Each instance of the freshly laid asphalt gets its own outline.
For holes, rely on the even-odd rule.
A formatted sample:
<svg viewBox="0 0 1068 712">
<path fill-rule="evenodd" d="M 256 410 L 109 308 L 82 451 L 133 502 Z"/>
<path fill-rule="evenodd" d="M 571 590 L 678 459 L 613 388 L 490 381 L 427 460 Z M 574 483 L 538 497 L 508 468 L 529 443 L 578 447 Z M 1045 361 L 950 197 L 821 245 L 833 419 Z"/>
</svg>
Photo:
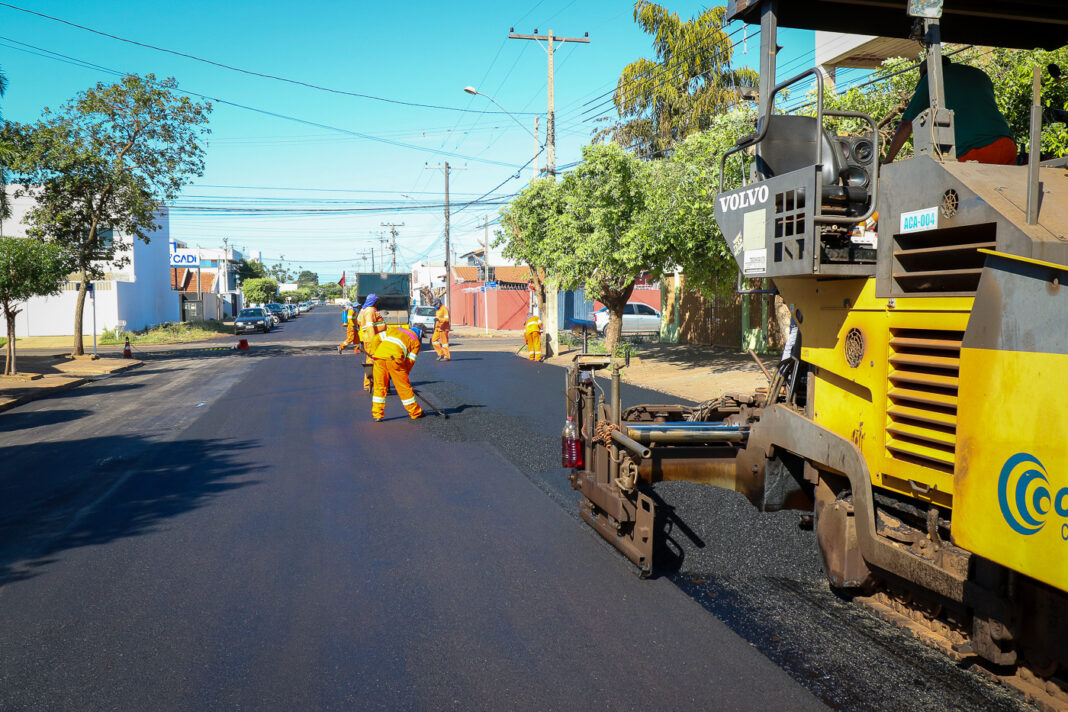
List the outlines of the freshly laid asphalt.
<svg viewBox="0 0 1068 712">
<path fill-rule="evenodd" d="M 141 369 L 0 413 L 0 709 L 275 709 L 798 710 L 824 707 L 808 690 L 666 577 L 645 581 L 574 516 L 574 499 L 558 461 L 564 373 L 557 367 L 526 362 L 505 351 L 479 350 L 475 339 L 455 346 L 453 362 L 439 363 L 425 352 L 412 375 L 416 386 L 451 416 L 410 422 L 392 395 L 385 423 L 371 423 L 369 400 L 360 388 L 360 357 L 340 356 L 326 343 L 342 336 L 337 309 L 318 309 L 267 335 L 250 337 L 251 352 L 159 350 Z M 664 401 L 663 395 L 632 393 L 635 399 Z"/>
</svg>

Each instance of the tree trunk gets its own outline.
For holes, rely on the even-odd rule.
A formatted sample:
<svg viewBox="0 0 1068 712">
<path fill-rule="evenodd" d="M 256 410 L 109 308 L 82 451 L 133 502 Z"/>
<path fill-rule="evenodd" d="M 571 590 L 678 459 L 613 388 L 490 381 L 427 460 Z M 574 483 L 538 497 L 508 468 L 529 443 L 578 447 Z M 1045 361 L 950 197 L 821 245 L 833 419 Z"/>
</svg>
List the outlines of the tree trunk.
<svg viewBox="0 0 1068 712">
<path fill-rule="evenodd" d="M 18 312 L 10 309 L 5 306 L 5 312 L 7 328 L 6 361 L 5 366 L 4 375 L 15 375 L 17 371 L 15 347 L 15 316 Z"/>
<path fill-rule="evenodd" d="M 624 309 L 634 289 L 634 284 L 632 281 L 624 290 L 617 292 L 610 292 L 603 295 L 601 300 L 609 310 L 609 321 L 605 333 L 605 345 L 608 353 L 613 355 L 616 345 L 620 342 L 622 331 L 622 321 Z"/>
<path fill-rule="evenodd" d="M 84 354 L 84 349 L 82 341 L 83 325 L 83 314 L 86 298 L 88 292 L 89 280 L 83 276 L 79 289 L 76 307 L 74 327 L 74 341 L 72 355 L 79 356 Z"/>
</svg>

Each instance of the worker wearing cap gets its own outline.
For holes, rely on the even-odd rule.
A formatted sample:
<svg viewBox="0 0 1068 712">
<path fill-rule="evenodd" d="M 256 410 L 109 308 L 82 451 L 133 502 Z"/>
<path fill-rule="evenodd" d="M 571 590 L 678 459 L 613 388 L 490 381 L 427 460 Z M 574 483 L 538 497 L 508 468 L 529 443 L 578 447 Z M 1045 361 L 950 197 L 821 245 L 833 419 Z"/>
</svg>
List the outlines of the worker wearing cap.
<svg viewBox="0 0 1068 712">
<path fill-rule="evenodd" d="M 422 334 L 418 328 L 409 328 L 391 325 L 378 335 L 376 348 L 373 354 L 374 364 L 373 372 L 372 415 L 375 422 L 381 422 L 384 417 L 386 398 L 389 384 L 391 380 L 411 419 L 418 419 L 424 415 L 417 401 L 410 382 L 409 375 L 420 349 Z"/>
<path fill-rule="evenodd" d="M 338 345 L 338 353 L 342 354 L 346 346 L 353 346 L 353 353 L 358 353 L 360 346 L 360 338 L 357 326 L 357 319 L 360 308 L 360 304 L 353 304 L 343 311 L 343 324 L 346 328 L 346 340 Z"/>
<path fill-rule="evenodd" d="M 377 294 L 372 293 L 367 296 L 357 317 L 357 323 L 359 334 L 359 338 L 362 343 L 366 358 L 365 363 L 371 363 L 381 334 L 386 330 L 385 322 L 375 306 L 378 300 Z M 364 381 L 364 390 L 371 391 L 371 380 L 365 372 Z"/>
<path fill-rule="evenodd" d="M 448 337 L 451 324 L 448 308 L 442 304 L 441 299 L 435 299 L 433 304 L 437 309 L 435 316 L 435 326 L 432 338 L 432 344 L 437 354 L 437 360 L 451 360 Z"/>
<path fill-rule="evenodd" d="M 529 358 L 532 361 L 542 361 L 541 348 L 541 333 L 543 329 L 541 318 L 532 312 L 530 312 L 526 320 L 524 330 L 524 337 L 527 345 Z"/>
</svg>

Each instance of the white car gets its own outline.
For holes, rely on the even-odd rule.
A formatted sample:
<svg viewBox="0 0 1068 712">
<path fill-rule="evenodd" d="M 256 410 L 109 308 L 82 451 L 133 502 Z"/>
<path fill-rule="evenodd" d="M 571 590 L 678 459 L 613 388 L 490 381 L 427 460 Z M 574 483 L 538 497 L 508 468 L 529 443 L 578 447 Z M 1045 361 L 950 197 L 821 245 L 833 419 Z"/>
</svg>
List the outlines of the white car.
<svg viewBox="0 0 1068 712">
<path fill-rule="evenodd" d="M 623 334 L 648 333 L 660 334 L 661 324 L 661 315 L 659 311 L 643 303 L 629 303 L 625 305 L 622 320 L 622 330 Z M 604 337 L 609 321 L 609 312 L 606 306 L 594 312 L 595 329 Z"/>
</svg>

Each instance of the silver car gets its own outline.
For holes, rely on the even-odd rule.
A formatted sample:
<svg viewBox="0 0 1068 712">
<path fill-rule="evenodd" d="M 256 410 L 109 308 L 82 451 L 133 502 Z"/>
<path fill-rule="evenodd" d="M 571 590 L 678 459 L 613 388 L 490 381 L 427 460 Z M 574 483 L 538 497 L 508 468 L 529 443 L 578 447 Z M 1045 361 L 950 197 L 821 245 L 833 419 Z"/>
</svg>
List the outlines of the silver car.
<svg viewBox="0 0 1068 712">
<path fill-rule="evenodd" d="M 661 315 L 659 311 L 643 303 L 634 302 L 625 305 L 622 320 L 622 334 L 650 333 L 660 334 L 661 324 Z M 604 336 L 609 322 L 609 313 L 607 307 L 602 307 L 593 314 L 597 332 Z"/>
</svg>

